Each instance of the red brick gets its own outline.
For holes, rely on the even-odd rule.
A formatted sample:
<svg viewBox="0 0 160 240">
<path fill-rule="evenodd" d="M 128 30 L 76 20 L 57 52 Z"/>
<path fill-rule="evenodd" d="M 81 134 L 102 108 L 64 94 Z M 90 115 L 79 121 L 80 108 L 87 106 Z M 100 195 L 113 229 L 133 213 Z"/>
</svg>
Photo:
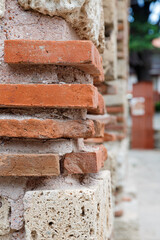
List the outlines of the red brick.
<svg viewBox="0 0 160 240">
<path fill-rule="evenodd" d="M 60 173 L 59 160 L 60 162 L 59 156 L 56 154 L 0 154 L 0 176 L 50 176 L 59 175 Z"/>
<path fill-rule="evenodd" d="M 57 84 L 52 85 L 36 84 L 24 84 L 20 85 L 12 84 L 0 84 L 0 107 L 41 107 L 64 108 L 69 108 L 94 109 L 96 110 L 98 106 L 98 93 L 97 89 L 93 86 L 89 84 L 61 84 L 63 85 Z"/>
<path fill-rule="evenodd" d="M 96 136 L 100 136 L 102 135 L 104 131 L 104 126 L 102 130 L 101 128 L 102 128 L 101 124 L 97 121 L 87 120 L 86 121 L 80 120 L 70 120 L 64 121 L 48 119 L 44 120 L 34 119 L 26 119 L 22 120 L 10 119 L 0 119 L 0 137 L 13 137 L 34 138 L 46 139 L 61 138 L 87 138 Z"/>
<path fill-rule="evenodd" d="M 103 84 L 96 85 L 96 87 L 97 87 L 99 92 L 104 95 L 113 95 L 117 94 L 117 90 L 116 86 L 109 84 L 101 83 Z"/>
<path fill-rule="evenodd" d="M 5 62 L 15 64 L 21 64 L 19 63 L 28 64 L 47 64 L 62 65 L 67 66 L 67 65 L 76 67 L 94 76 L 100 76 L 101 79 L 103 75 L 102 59 L 97 49 L 91 41 L 82 41 L 78 40 L 74 41 L 52 41 L 30 40 L 21 40 L 6 40 L 4 50 L 5 54 L 4 56 Z"/>
<path fill-rule="evenodd" d="M 68 172 L 69 174 L 73 174 L 92 173 L 97 173 L 103 167 L 104 163 L 104 162 L 107 158 L 107 152 L 106 148 L 102 145 L 101 145 L 96 147 L 98 148 L 97 150 L 95 146 L 95 150 L 92 152 L 86 152 L 70 153 L 65 155 L 64 163 L 64 167 Z"/>
<path fill-rule="evenodd" d="M 102 95 L 100 94 L 98 94 L 98 105 L 96 109 L 91 109 L 87 112 L 90 114 L 103 115 L 106 113 L 106 109 L 104 100 Z"/>
<path fill-rule="evenodd" d="M 123 113 L 124 112 L 124 108 L 123 105 L 119 105 L 121 106 L 107 106 L 106 109 L 108 114 L 114 114 Z"/>
<path fill-rule="evenodd" d="M 116 140 L 116 135 L 111 133 L 104 133 L 104 136 L 103 141 L 105 142 L 112 141 L 116 141 L 117 139 Z"/>
<path fill-rule="evenodd" d="M 101 144 L 104 142 L 103 138 L 87 138 L 89 139 L 84 139 L 84 143 L 88 143 L 86 144 L 90 143 Z"/>
<path fill-rule="evenodd" d="M 106 130 L 115 131 L 121 131 L 126 132 L 126 125 L 124 124 L 109 124 L 108 125 L 107 124 L 105 128 Z"/>
</svg>

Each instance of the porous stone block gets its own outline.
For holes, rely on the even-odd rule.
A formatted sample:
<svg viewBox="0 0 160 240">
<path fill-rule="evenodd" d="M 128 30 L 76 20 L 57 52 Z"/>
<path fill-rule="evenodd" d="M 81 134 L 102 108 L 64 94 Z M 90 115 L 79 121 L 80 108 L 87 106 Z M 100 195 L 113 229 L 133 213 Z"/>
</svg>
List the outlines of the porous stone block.
<svg viewBox="0 0 160 240">
<path fill-rule="evenodd" d="M 118 65 L 117 70 L 118 74 L 118 78 L 123 78 L 121 79 L 127 80 L 128 72 L 128 64 L 126 59 L 118 59 Z"/>
<path fill-rule="evenodd" d="M 0 154 L 37 154 L 37 152 L 40 154 L 44 154 L 57 153 L 61 156 L 62 156 L 67 153 L 71 153 L 73 151 L 78 151 L 79 148 L 78 147 L 77 140 L 67 139 L 45 140 L 31 139 L 25 139 L 21 138 L 19 139 L 17 138 L 3 139 L 4 138 L 0 139 L 1 148 L 0 149 Z"/>
<path fill-rule="evenodd" d="M 117 20 L 117 1 L 115 0 L 109 1 L 111 0 L 103 0 L 104 17 L 105 26 L 106 25 L 113 28 L 115 27 Z"/>
<path fill-rule="evenodd" d="M 63 18 L 68 22 L 70 23 L 82 40 L 83 39 L 87 39 L 92 40 L 101 51 L 103 50 L 103 45 L 104 35 L 102 35 L 102 32 L 103 26 L 101 18 L 102 18 L 102 1 L 100 0 L 96 1 L 92 0 L 81 0 L 77 1 L 75 0 L 67 1 L 63 0 L 57 1 L 37 0 L 33 0 L 29 1 L 25 0 L 18 0 L 18 1 L 24 9 L 29 10 L 27 9 L 32 9 L 46 15 L 55 16 L 59 16 Z"/>
<path fill-rule="evenodd" d="M 92 173 L 96 173 L 100 171 L 101 167 L 103 167 L 105 160 L 106 162 L 107 156 L 107 152 L 106 148 L 102 145 L 93 148 L 92 152 L 85 152 L 69 153 L 65 155 L 64 162 L 64 167 L 68 172 L 69 174 L 73 174 Z"/>
<path fill-rule="evenodd" d="M 55 41 L 25 40 L 5 40 L 4 52 L 5 52 L 4 58 L 5 62 L 15 64 L 46 64 L 70 66 L 76 67 L 94 76 L 103 75 L 102 60 L 100 55 L 98 51 L 94 45 L 91 41 Z"/>
<path fill-rule="evenodd" d="M 113 82 L 114 83 L 111 83 L 117 87 L 117 94 L 113 96 L 111 95 L 104 95 L 104 100 L 107 106 L 120 105 L 126 104 L 125 103 L 127 96 L 126 97 L 127 91 L 127 81 L 125 80 L 119 80 L 121 79 L 118 80 Z"/>
<path fill-rule="evenodd" d="M 5 0 L 0 0 L 0 17 L 1 19 L 4 15 L 5 9 Z"/>
<path fill-rule="evenodd" d="M 119 217 L 115 218 L 114 223 L 114 230 L 115 240 L 140 240 L 139 227 L 138 208 L 137 200 L 133 199 L 135 200 L 133 200 L 129 202 L 123 202 L 123 204 L 121 204 L 121 209 L 123 209 L 123 215 Z"/>
<path fill-rule="evenodd" d="M 2 196 L 0 196 L 0 240 L 2 236 L 7 235 L 10 231 L 10 222 L 9 217 L 10 205 L 7 198 L 6 198 Z"/>
<path fill-rule="evenodd" d="M 116 32 L 117 31 L 113 30 L 110 35 L 110 36 L 106 38 L 105 45 L 104 53 L 103 54 L 103 65 L 104 69 L 105 81 L 107 81 L 116 80 L 117 76 L 117 47 Z"/>
<path fill-rule="evenodd" d="M 109 170 L 111 173 L 111 177 L 112 189 L 112 193 L 114 193 L 116 188 L 117 180 L 117 163 L 116 152 L 112 150 L 111 149 L 108 153 L 108 162 L 107 160 L 104 164 L 104 168 L 102 169 L 107 170 Z"/>
<path fill-rule="evenodd" d="M 80 184 L 79 179 L 75 179 L 74 183 L 68 176 L 64 182 L 64 178 L 59 178 L 57 187 L 53 189 L 48 190 L 44 188 L 26 192 L 24 199 L 24 213 L 26 236 L 26 240 L 34 239 L 49 240 L 53 239 L 58 240 L 62 239 L 97 240 L 101 239 L 106 240 L 109 238 L 112 230 L 112 213 L 111 192 L 110 173 L 107 171 L 103 171 L 98 174 L 94 174 L 84 177 L 83 184 Z"/>
<path fill-rule="evenodd" d="M 59 175 L 60 173 L 60 169 L 59 162 L 60 160 L 58 155 L 54 154 L 0 154 L 0 176 L 52 176 Z"/>
<path fill-rule="evenodd" d="M 39 107 L 66 108 L 85 109 L 83 108 L 90 109 L 97 109 L 98 105 L 98 93 L 97 89 L 93 86 L 89 84 L 54 84 L 50 85 L 40 84 L 0 84 L 0 106 L 3 107 Z"/>
</svg>

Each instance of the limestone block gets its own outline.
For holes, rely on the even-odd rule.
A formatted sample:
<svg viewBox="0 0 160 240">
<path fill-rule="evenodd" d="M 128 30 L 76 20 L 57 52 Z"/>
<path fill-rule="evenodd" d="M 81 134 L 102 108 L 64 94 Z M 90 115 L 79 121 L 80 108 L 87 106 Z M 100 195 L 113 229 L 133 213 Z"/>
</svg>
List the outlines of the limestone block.
<svg viewBox="0 0 160 240">
<path fill-rule="evenodd" d="M 120 105 L 125 103 L 126 99 L 127 87 L 127 81 L 125 80 L 119 80 L 121 79 L 118 80 L 113 82 L 112 84 L 116 86 L 117 88 L 117 94 L 112 96 L 113 95 L 104 95 L 104 100 L 106 104 L 106 106 Z"/>
<path fill-rule="evenodd" d="M 127 21 L 128 12 L 127 9 L 127 1 L 118 1 L 118 21 Z"/>
<path fill-rule="evenodd" d="M 117 77 L 117 47 L 116 34 L 116 30 L 112 31 L 111 35 L 106 39 L 105 43 L 105 47 L 103 55 L 103 64 L 105 77 L 105 81 L 115 80 Z"/>
<path fill-rule="evenodd" d="M 102 51 L 103 47 L 103 43 L 104 37 L 101 36 L 103 26 L 101 18 L 102 10 L 102 1 L 100 0 L 95 1 L 93 0 L 78 0 L 80 1 L 72 0 L 67 0 L 69 1 L 63 0 L 58 1 L 50 0 L 52 1 L 42 0 L 30 0 L 32 1 L 24 0 L 17 0 L 20 4 L 25 10 L 32 9 L 46 15 L 55 16 L 59 16 L 63 18 L 68 22 L 70 23 L 73 28 L 74 28 L 81 39 L 88 39 L 93 41 L 98 48 L 99 46 Z"/>
<path fill-rule="evenodd" d="M 118 68 L 117 66 L 118 76 L 120 78 L 127 79 L 128 73 L 128 64 L 126 60 L 124 59 L 118 59 Z"/>
<path fill-rule="evenodd" d="M 35 190 L 26 192 L 24 199 L 24 206 L 25 212 L 24 212 L 26 236 L 26 240 L 36 239 L 47 240 L 53 239 L 58 240 L 62 239 L 97 240 L 101 239 L 106 240 L 109 238 L 112 230 L 112 220 L 110 178 L 110 173 L 107 171 L 103 171 L 98 174 L 94 174 L 84 177 L 82 185 L 80 183 L 78 178 L 73 180 L 69 176 L 65 179 L 62 177 L 55 181 L 60 182 L 55 189 L 52 184 L 52 190 L 44 190 L 49 188 L 47 187 L 39 189 L 33 189 Z"/>
<path fill-rule="evenodd" d="M 109 151 L 108 154 L 108 158 L 106 162 L 104 164 L 104 168 L 102 169 L 109 170 L 111 172 L 111 176 L 112 192 L 114 193 L 116 188 L 117 178 L 117 162 L 116 153 L 113 151 Z"/>
<path fill-rule="evenodd" d="M 6 198 L 2 196 L 0 196 L 0 238 L 1 240 L 1 236 L 8 234 L 10 230 L 9 217 L 9 212 L 10 206 L 7 198 Z"/>
<path fill-rule="evenodd" d="M 1 19 L 4 15 L 5 9 L 5 0 L 0 0 L 0 17 Z"/>
<path fill-rule="evenodd" d="M 104 19 L 105 25 L 112 26 L 112 27 L 116 24 L 117 18 L 117 1 L 115 0 L 103 0 L 104 17 Z"/>
<path fill-rule="evenodd" d="M 140 240 L 139 229 L 138 209 L 137 203 L 136 199 L 129 202 L 124 202 L 121 207 L 122 207 L 124 213 L 121 217 L 117 218 L 115 218 L 114 225 L 114 230 L 115 240 Z"/>
</svg>

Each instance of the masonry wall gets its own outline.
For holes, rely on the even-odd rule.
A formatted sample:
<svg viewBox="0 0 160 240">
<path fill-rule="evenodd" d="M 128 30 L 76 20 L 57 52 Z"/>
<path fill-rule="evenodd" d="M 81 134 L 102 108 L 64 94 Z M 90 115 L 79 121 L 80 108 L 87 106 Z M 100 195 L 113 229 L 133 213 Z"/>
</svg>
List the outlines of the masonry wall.
<svg viewBox="0 0 160 240">
<path fill-rule="evenodd" d="M 0 7 L 0 110 L 0 239 L 22 240 L 71 239 L 110 240 L 114 233 L 113 222 L 114 195 L 117 185 L 117 150 L 113 150 L 126 136 L 125 114 L 126 110 L 126 103 L 125 96 L 127 73 L 127 59 L 117 52 L 117 34 L 121 21 L 121 17 L 118 11 L 119 2 L 113 1 L 90 0 L 52 1 L 0 0 Z M 127 52 L 127 43 L 122 49 Z M 120 76 L 119 72 L 125 75 Z"/>
</svg>

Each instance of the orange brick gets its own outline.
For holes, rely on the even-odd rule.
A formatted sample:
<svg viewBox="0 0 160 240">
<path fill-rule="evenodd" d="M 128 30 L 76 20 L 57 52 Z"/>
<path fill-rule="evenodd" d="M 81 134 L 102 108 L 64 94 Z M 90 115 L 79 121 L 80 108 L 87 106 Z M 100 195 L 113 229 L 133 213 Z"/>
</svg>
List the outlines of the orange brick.
<svg viewBox="0 0 160 240">
<path fill-rule="evenodd" d="M 28 64 L 49 64 L 69 66 L 73 66 L 78 68 L 94 76 L 100 76 L 101 79 L 103 75 L 102 59 L 97 49 L 91 41 L 82 41 L 78 40 L 74 41 L 52 41 L 30 40 L 21 40 L 6 40 L 4 50 L 5 53 L 4 58 L 5 62 L 15 64 L 21 64 L 19 63 Z"/>
<path fill-rule="evenodd" d="M 29 84 L 25 85 L 25 84 L 20 85 L 12 84 L 0 84 L 0 107 L 41 107 L 64 108 L 69 108 L 94 109 L 96 110 L 98 106 L 98 93 L 97 89 L 93 86 L 89 84 L 61 84 L 63 85 L 57 84 L 52 85 L 36 84 Z"/>
<path fill-rule="evenodd" d="M 80 120 L 70 120 L 64 121 L 48 119 L 45 120 L 33 119 L 18 120 L 14 119 L 0 119 L 0 137 L 10 137 L 37 138 L 44 139 L 65 138 L 86 138 L 93 137 L 96 135 L 100 136 L 102 135 L 104 131 L 104 126 L 102 130 L 101 124 L 97 121 L 87 120 L 86 121 Z"/>
<path fill-rule="evenodd" d="M 56 154 L 0 154 L 0 176 L 50 176 L 59 175 L 60 173 L 59 160 L 60 162 L 59 156 Z"/>
<path fill-rule="evenodd" d="M 106 113 L 106 109 L 104 100 L 102 95 L 98 93 L 98 105 L 96 109 L 91 109 L 87 112 L 90 114 L 103 115 Z"/>
<path fill-rule="evenodd" d="M 102 144 L 104 142 L 103 138 L 87 138 L 89 139 L 85 139 L 84 142 L 85 143 L 89 144 L 88 143 Z"/>
<path fill-rule="evenodd" d="M 107 152 L 106 148 L 102 145 L 100 145 L 92 152 L 86 152 L 70 153 L 65 155 L 64 163 L 64 167 L 68 172 L 70 174 L 74 174 L 91 173 L 96 173 L 100 171 L 104 164 L 104 162 L 107 158 Z"/>
<path fill-rule="evenodd" d="M 116 141 L 117 139 L 115 134 L 107 133 L 105 133 L 104 136 L 103 141 L 105 142 L 112 141 Z"/>
<path fill-rule="evenodd" d="M 114 131 L 121 131 L 126 132 L 126 124 L 110 124 L 106 125 L 105 129 L 107 130 Z"/>
<path fill-rule="evenodd" d="M 102 84 L 97 85 L 98 90 L 101 94 L 106 95 L 113 95 L 117 94 L 117 90 L 116 86 L 109 84 L 102 83 Z"/>
<path fill-rule="evenodd" d="M 106 109 L 108 114 L 112 114 L 123 113 L 124 112 L 124 108 L 123 105 L 119 105 L 121 106 L 107 106 Z"/>
</svg>

